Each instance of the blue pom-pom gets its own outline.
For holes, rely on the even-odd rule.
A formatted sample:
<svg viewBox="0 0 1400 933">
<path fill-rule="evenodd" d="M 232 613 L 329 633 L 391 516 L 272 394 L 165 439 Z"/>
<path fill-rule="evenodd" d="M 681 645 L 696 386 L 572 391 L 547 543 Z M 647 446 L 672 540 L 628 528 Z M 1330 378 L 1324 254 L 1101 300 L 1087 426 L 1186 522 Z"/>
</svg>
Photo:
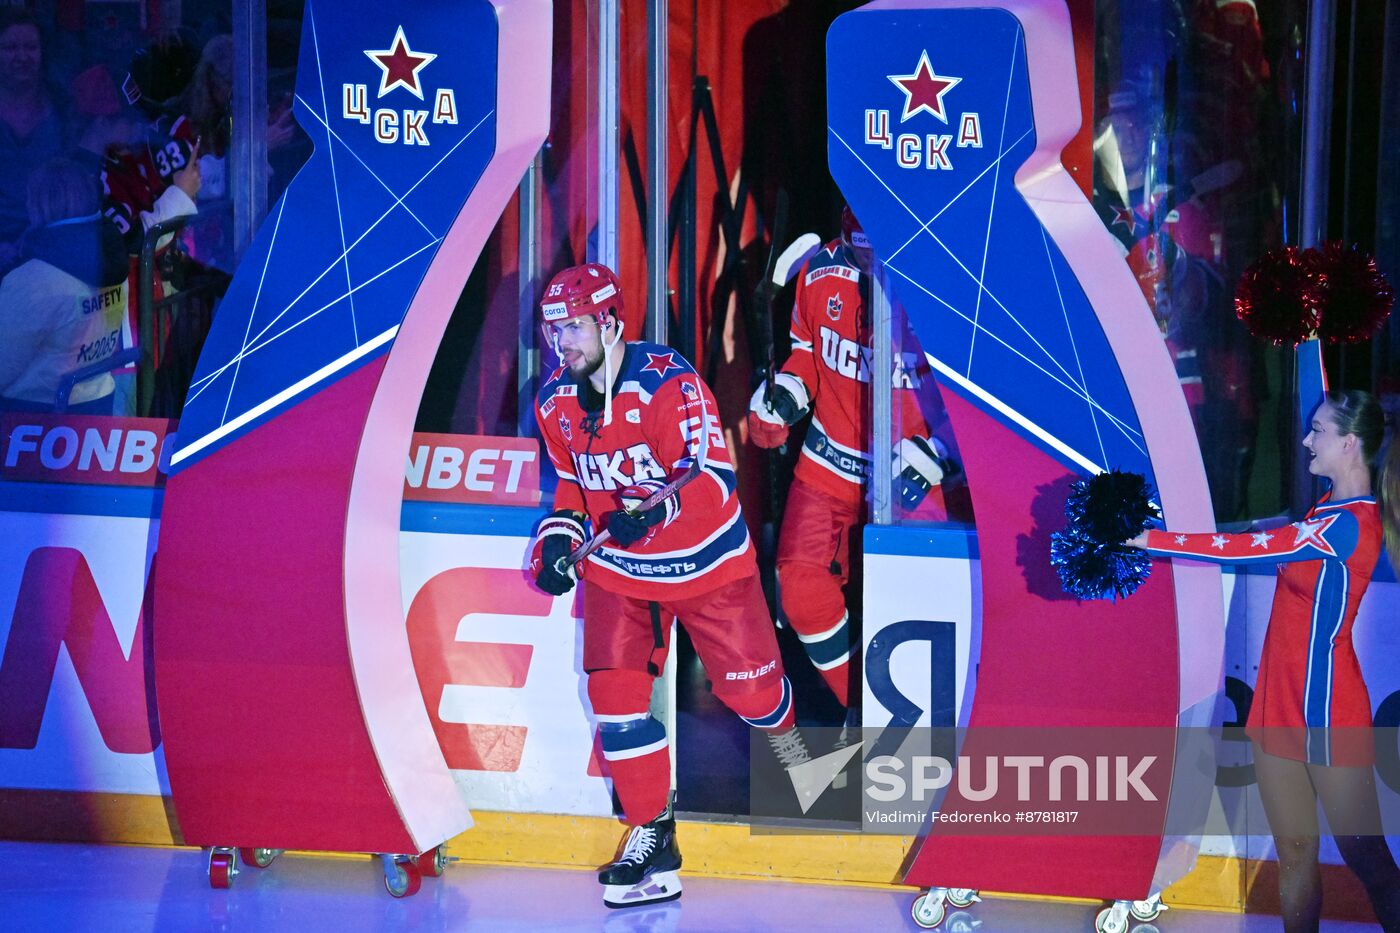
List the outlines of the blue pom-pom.
<svg viewBox="0 0 1400 933">
<path fill-rule="evenodd" d="M 1160 517 L 1160 513 L 1153 501 L 1156 497 L 1155 491 L 1143 475 L 1114 469 L 1075 482 L 1065 505 L 1066 516 L 1071 526 L 1093 542 L 1115 543 L 1130 539 L 1148 527 L 1149 522 Z"/>
<path fill-rule="evenodd" d="M 1051 560 L 1067 593 L 1081 600 L 1124 597 L 1129 596 L 1146 581 L 1151 571 L 1151 558 L 1144 550 L 1119 543 L 1097 543 L 1072 527 L 1065 531 L 1053 533 L 1051 537 Z"/>
<path fill-rule="evenodd" d="M 1068 526 L 1064 531 L 1051 534 L 1051 560 L 1067 593 L 1079 599 L 1115 598 L 1130 595 L 1150 576 L 1151 560 L 1146 551 L 1123 544 L 1146 528 L 1161 514 L 1153 501 L 1156 495 L 1151 485 L 1140 474 L 1111 470 L 1075 482 L 1065 505 Z"/>
</svg>

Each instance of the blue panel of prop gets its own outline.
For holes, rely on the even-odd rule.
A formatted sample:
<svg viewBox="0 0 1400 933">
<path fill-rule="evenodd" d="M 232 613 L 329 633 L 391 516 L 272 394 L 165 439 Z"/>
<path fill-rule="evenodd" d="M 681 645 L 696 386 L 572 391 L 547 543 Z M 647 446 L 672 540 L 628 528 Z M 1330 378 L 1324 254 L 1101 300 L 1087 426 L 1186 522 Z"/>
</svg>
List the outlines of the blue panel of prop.
<svg viewBox="0 0 1400 933">
<path fill-rule="evenodd" d="M 839 17 L 828 34 L 828 61 L 843 63 L 828 70 L 828 152 L 831 171 L 885 266 L 894 299 L 903 305 L 941 380 L 1078 473 L 1113 467 L 1152 475 L 1140 426 L 1116 361 L 1092 307 L 1061 254 L 1015 186 L 1014 175 L 1036 146 L 1023 30 L 1013 15 L 993 8 L 931 11 L 860 11 Z M 1073 86 L 1047 92 L 1074 95 Z"/>
<path fill-rule="evenodd" d="M 297 120 L 315 143 L 315 151 L 262 224 L 218 310 L 183 411 L 174 468 L 182 468 L 387 351 L 432 258 L 495 150 L 497 30 L 494 7 L 485 0 L 461 0 L 391 4 L 360 0 L 333 3 L 306 2 L 294 108 Z"/>
</svg>

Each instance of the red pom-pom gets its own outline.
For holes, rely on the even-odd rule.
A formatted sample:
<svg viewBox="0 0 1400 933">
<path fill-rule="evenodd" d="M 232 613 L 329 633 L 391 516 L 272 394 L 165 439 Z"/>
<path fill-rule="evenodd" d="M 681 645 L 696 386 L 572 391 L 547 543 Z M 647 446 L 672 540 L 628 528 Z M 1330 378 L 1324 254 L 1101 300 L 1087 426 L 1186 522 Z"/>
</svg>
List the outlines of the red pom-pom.
<svg viewBox="0 0 1400 933">
<path fill-rule="evenodd" d="M 1394 291 L 1387 279 L 1378 269 L 1372 256 L 1338 241 L 1325 244 L 1317 254 L 1315 265 L 1319 279 L 1319 336 L 1331 343 L 1359 342 L 1370 338 L 1384 322 L 1392 310 L 1395 297 Z"/>
<path fill-rule="evenodd" d="M 1235 305 L 1237 315 L 1253 335 L 1280 345 L 1296 345 L 1314 333 L 1319 325 L 1318 303 L 1320 295 L 1320 282 L 1311 257 L 1303 251 L 1290 246 L 1268 252 L 1250 266 L 1241 277 L 1236 292 Z"/>
</svg>

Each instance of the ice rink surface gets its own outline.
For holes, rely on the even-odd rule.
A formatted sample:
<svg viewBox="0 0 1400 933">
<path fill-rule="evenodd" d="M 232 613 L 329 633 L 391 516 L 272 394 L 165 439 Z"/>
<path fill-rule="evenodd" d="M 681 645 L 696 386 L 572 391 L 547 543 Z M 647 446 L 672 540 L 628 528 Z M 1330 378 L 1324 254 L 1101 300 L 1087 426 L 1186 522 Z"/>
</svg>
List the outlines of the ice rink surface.
<svg viewBox="0 0 1400 933">
<path fill-rule="evenodd" d="M 280 857 L 267 869 L 244 868 L 229 890 L 212 890 L 207 883 L 205 853 L 191 849 L 0 842 L 0 929 L 8 931 L 213 931 L 226 930 L 355 933 L 374 931 L 607 931 L 611 933 L 748 933 L 752 931 L 861 931 L 918 930 L 908 914 L 914 890 L 683 877 L 685 892 L 678 902 L 615 911 L 604 908 L 592 873 L 452 862 L 442 878 L 426 878 L 418 894 L 398 901 L 387 895 L 377 860 L 290 855 Z M 958 933 L 1090 933 L 1097 906 L 989 897 L 967 911 L 953 911 L 938 929 Z M 1279 919 L 1173 909 L 1153 923 L 1132 926 L 1139 933 L 1261 933 L 1281 930 Z M 1361 933 L 1379 926 L 1324 921 L 1321 933 Z"/>
</svg>

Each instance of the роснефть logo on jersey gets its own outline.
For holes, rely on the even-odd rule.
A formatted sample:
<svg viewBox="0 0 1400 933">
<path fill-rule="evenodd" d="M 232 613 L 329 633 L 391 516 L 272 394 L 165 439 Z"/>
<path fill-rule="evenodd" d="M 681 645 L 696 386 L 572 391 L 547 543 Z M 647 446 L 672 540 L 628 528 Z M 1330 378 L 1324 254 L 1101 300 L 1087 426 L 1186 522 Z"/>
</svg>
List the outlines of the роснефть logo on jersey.
<svg viewBox="0 0 1400 933">
<path fill-rule="evenodd" d="M 432 109 L 375 107 L 372 111 L 368 104 L 368 85 L 363 83 L 344 83 L 342 118 L 373 125 L 374 139 L 379 143 L 430 146 L 426 125 L 458 124 L 458 116 L 454 90 L 449 87 L 437 88 L 433 95 Z M 381 71 L 375 103 L 398 90 L 426 103 L 422 72 L 438 55 L 413 49 L 399 25 L 388 48 L 363 50 L 365 54 Z"/>
<path fill-rule="evenodd" d="M 953 165 L 948 150 L 953 141 L 952 133 L 929 132 L 937 127 L 923 125 L 935 119 L 945 127 L 951 127 L 946 97 L 964 79 L 937 73 L 929 61 L 928 51 L 923 50 L 911 74 L 888 74 L 888 80 L 905 96 L 898 120 L 900 130 L 910 121 L 919 121 L 908 126 L 911 131 L 891 134 L 891 109 L 866 109 L 864 143 L 888 150 L 893 148 L 898 166 L 906 169 L 953 170 Z M 965 112 L 959 115 L 956 148 L 981 148 L 983 144 L 979 113 Z"/>
</svg>

